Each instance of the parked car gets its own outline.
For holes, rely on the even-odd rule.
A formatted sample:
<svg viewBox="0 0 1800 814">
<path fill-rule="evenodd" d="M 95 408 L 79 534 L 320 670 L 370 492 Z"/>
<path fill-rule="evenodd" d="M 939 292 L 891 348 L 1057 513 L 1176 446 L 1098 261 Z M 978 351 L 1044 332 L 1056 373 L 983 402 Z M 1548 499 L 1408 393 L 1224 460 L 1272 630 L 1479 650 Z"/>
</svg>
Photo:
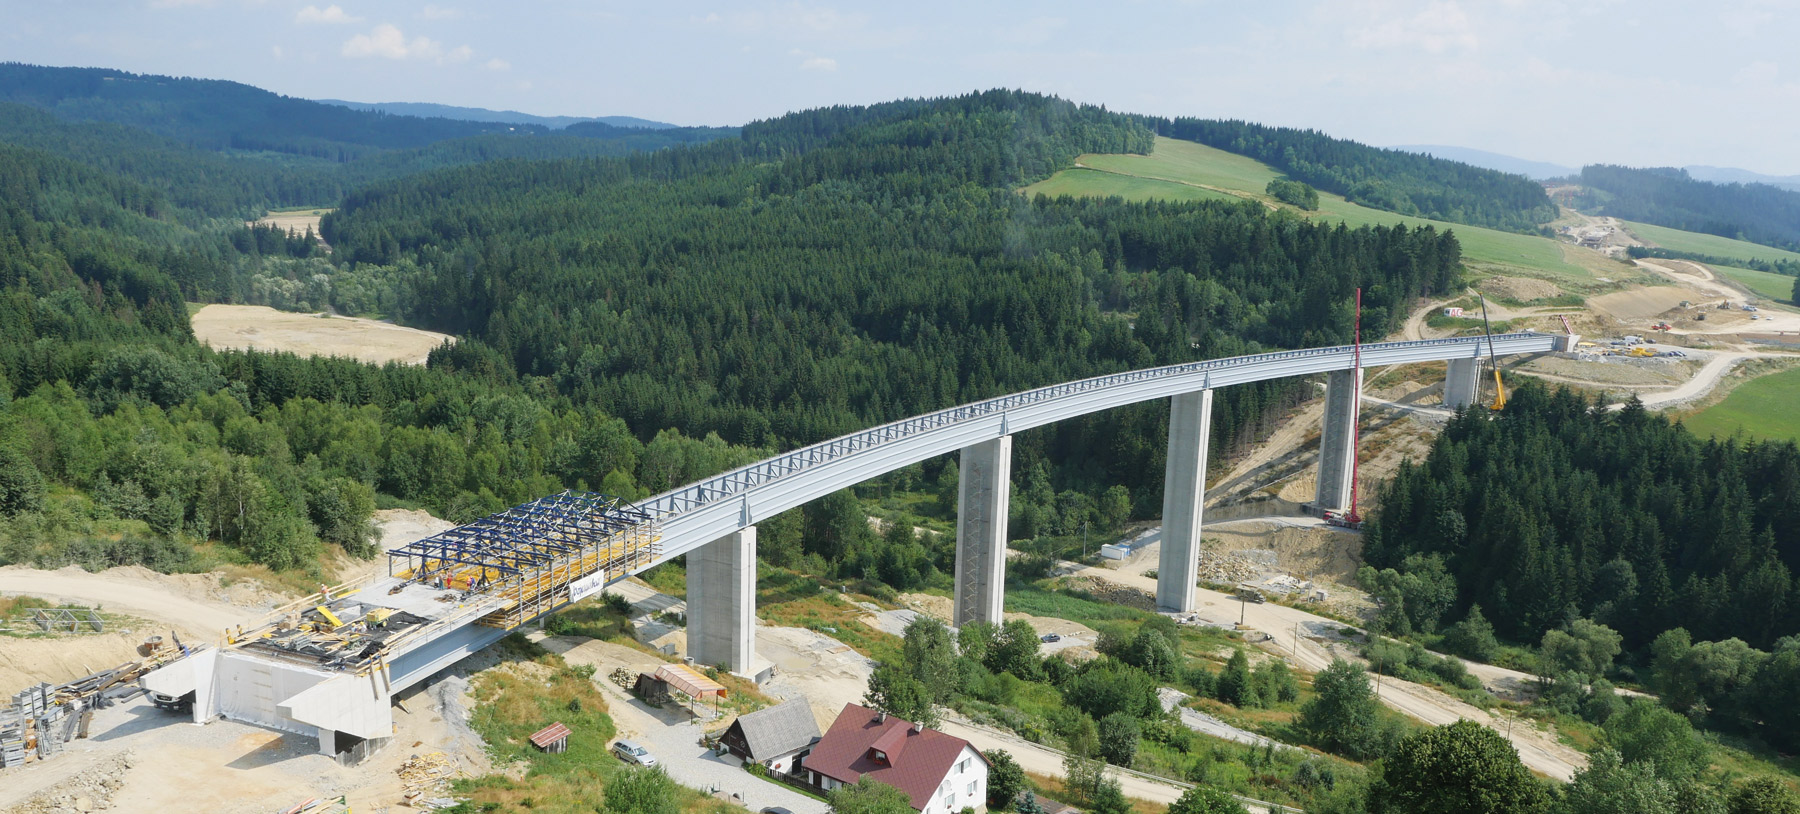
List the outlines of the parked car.
<svg viewBox="0 0 1800 814">
<path fill-rule="evenodd" d="M 1040 637 L 1042 642 L 1056 642 L 1060 641 L 1062 637 L 1056 633 L 1047 633 Z"/>
<path fill-rule="evenodd" d="M 787 808 L 778 806 L 772 806 L 761 809 L 760 814 L 794 814 L 791 810 Z"/>
<path fill-rule="evenodd" d="M 615 755 L 625 762 L 644 767 L 652 767 L 657 765 L 657 759 L 642 746 L 631 741 L 621 739 L 613 745 L 612 750 Z"/>
</svg>

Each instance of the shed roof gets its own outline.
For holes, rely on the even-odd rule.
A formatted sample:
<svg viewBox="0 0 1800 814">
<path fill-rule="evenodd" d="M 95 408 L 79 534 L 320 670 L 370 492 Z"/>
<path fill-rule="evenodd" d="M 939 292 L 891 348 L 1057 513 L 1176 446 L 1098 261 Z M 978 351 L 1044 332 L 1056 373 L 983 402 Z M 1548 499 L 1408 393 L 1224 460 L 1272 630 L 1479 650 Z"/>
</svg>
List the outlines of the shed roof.
<svg viewBox="0 0 1800 814">
<path fill-rule="evenodd" d="M 805 768 L 847 783 L 856 783 L 864 774 L 907 792 L 914 810 L 922 810 L 965 748 L 972 748 L 966 740 L 936 730 L 915 728 L 913 723 L 854 704 L 847 704 L 823 738 L 803 762 Z M 874 760 L 869 753 L 879 742 L 888 745 L 889 762 L 885 763 Z"/>
<path fill-rule="evenodd" d="M 820 731 L 807 699 L 802 696 L 765 709 L 739 716 L 731 726 L 739 730 L 753 761 L 767 760 L 805 748 L 820 738 Z"/>
<path fill-rule="evenodd" d="M 664 664 L 657 669 L 655 676 L 676 689 L 696 699 L 703 699 L 709 697 L 722 697 L 727 693 L 723 686 L 692 667 L 681 664 Z"/>
<path fill-rule="evenodd" d="M 541 749 L 547 748 L 552 744 L 567 737 L 571 732 L 562 722 L 557 722 L 531 735 L 529 740 Z"/>
</svg>

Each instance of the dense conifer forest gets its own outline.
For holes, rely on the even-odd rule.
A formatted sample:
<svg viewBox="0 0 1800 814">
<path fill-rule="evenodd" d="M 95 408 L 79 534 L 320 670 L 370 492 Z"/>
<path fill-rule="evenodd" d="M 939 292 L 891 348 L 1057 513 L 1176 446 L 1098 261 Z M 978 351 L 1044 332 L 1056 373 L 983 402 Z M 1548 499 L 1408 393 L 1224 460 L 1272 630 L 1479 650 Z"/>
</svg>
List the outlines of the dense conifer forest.
<svg viewBox="0 0 1800 814">
<path fill-rule="evenodd" d="M 817 110 L 747 126 L 741 137 L 613 159 L 503 160 L 383 182 L 349 195 L 327 226 L 337 251 L 321 256 L 311 241 L 208 217 L 277 193 L 266 175 L 213 174 L 215 156 L 117 125 L 27 120 L 13 130 L 44 145 L 73 133 L 59 152 L 7 147 L 4 372 L 7 511 L 30 520 L 10 524 L 3 547 L 7 561 L 192 564 L 170 540 L 217 540 L 250 560 L 304 566 L 319 539 L 366 551 L 366 518 L 376 500 L 412 502 L 459 521 L 569 486 L 641 496 L 801 443 L 952 403 L 1117 369 L 1348 339 L 1350 291 L 1367 288 L 1370 326 L 1395 325 L 1412 298 L 1446 289 L 1459 269 L 1455 237 L 1429 229 L 1319 227 L 1243 205 L 1023 199 L 1014 188 L 1068 166 L 1080 152 L 1147 151 L 1151 133 L 1130 118 L 1031 94 L 999 93 Z M 1090 518 L 1155 514 L 1167 410 L 1155 403 L 1022 436 L 1018 536 L 1065 532 Z M 464 335 L 423 369 L 203 350 L 189 336 L 182 301 L 266 303 L 384 314 Z M 817 555 L 819 569 L 923 576 L 949 555 L 910 542 L 897 562 L 839 500 L 765 529 L 771 560 Z M 1235 388 L 1220 399 L 1215 421 L 1223 442 L 1239 443 L 1303 391 L 1294 385 Z M 221 494 L 257 496 L 227 524 Z"/>
<path fill-rule="evenodd" d="M 441 365 L 490 349 L 504 369 L 554 382 L 559 392 L 619 415 L 634 427 L 716 431 L 732 442 L 782 448 L 940 407 L 1044 384 L 1148 365 L 1348 340 L 1352 289 L 1366 286 L 1369 328 L 1383 332 L 1398 323 L 1412 299 L 1452 284 L 1460 255 L 1453 237 L 1428 228 L 1345 229 L 1274 216 L 1246 204 L 1139 204 L 1086 200 L 1027 200 L 1011 190 L 1068 165 L 1078 153 L 1148 150 L 1150 133 L 1128 118 L 1029 94 L 993 93 L 929 103 L 812 112 L 748 126 L 743 141 L 614 161 L 482 165 L 376 185 L 350 195 L 323 228 L 340 255 L 355 262 L 418 269 L 406 282 L 407 319 L 476 339 L 441 354 Z M 1160 404 L 1057 428 L 1053 464 L 1070 464 L 1070 485 L 1093 494 L 1123 484 L 1151 512 L 1160 486 Z M 1224 440 L 1251 426 L 1283 392 L 1273 386 L 1224 392 L 1215 421 Z"/>
<path fill-rule="evenodd" d="M 1580 202 L 1583 210 L 1688 231 L 1707 233 L 1792 250 L 1800 250 L 1800 193 L 1765 184 L 1715 183 L 1692 179 L 1683 168 L 1632 168 L 1610 165 L 1591 165 L 1583 168 L 1579 181 L 1587 190 Z"/>
<path fill-rule="evenodd" d="M 395 116 L 284 97 L 237 83 L 136 75 L 111 70 L 52 68 L 5 63 L 0 64 L 0 142 L 47 151 L 165 192 L 168 203 L 189 217 L 253 217 L 269 206 L 329 206 L 357 185 L 423 171 L 502 159 L 538 159 L 615 156 L 737 136 L 738 128 L 672 128 L 646 130 L 587 123 L 557 132 L 538 127 Z"/>
<path fill-rule="evenodd" d="M 1502 636 L 1530 642 L 1575 617 L 1590 617 L 1620 631 L 1627 650 L 1641 650 L 1665 629 L 1684 627 L 1700 640 L 1738 637 L 1759 648 L 1800 632 L 1800 598 L 1791 575 L 1800 562 L 1800 450 L 1791 442 L 1700 439 L 1672 421 L 1633 405 L 1612 413 L 1572 393 L 1525 386 L 1498 415 L 1476 410 L 1459 417 L 1438 437 L 1426 462 L 1403 468 L 1384 491 L 1381 514 L 1366 538 L 1365 557 L 1377 567 L 1401 567 L 1414 554 L 1440 557 L 1457 583 L 1456 602 L 1447 615 L 1454 618 L 1472 604 L 1480 604 Z"/>
<path fill-rule="evenodd" d="M 1800 677 L 1800 590 L 1792 575 L 1800 560 L 1800 448 L 1793 443 L 1697 438 L 1678 423 L 1648 412 L 1635 402 L 1616 412 L 1563 389 L 1551 392 L 1534 383 L 1514 391 L 1502 413 L 1475 408 L 1453 419 L 1422 464 L 1403 466 L 1383 492 L 1381 509 L 1366 533 L 1364 556 L 1372 568 L 1392 568 L 1402 586 L 1385 599 L 1396 614 L 1427 629 L 1471 616 L 1491 621 L 1492 634 L 1521 643 L 1543 642 L 1545 677 L 1557 680 L 1550 697 L 1599 673 L 1587 668 L 1579 682 L 1556 675 L 1558 642 L 1579 642 L 1587 631 L 1601 631 L 1632 668 L 1632 675 L 1658 692 L 1665 707 L 1721 729 L 1751 731 L 1787 750 L 1800 745 L 1792 691 Z M 1463 621 L 1444 640 L 1451 649 L 1466 650 Z"/>
</svg>

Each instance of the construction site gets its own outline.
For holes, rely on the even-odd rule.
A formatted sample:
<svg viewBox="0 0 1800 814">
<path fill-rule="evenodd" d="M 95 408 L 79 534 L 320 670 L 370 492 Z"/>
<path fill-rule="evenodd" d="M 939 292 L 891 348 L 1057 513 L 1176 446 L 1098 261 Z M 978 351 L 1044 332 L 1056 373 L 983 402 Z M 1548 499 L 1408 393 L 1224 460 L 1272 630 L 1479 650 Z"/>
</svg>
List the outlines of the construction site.
<svg viewBox="0 0 1800 814">
<path fill-rule="evenodd" d="M 195 724 L 222 719 L 317 738 L 317 750 L 345 766 L 360 763 L 382 748 L 396 733 L 395 699 L 419 682 L 530 621 L 588 595 L 650 561 L 658 551 L 655 519 L 613 497 L 566 491 L 407 543 L 388 552 L 387 575 L 321 590 L 273 609 L 260 622 L 223 629 L 219 646 L 152 635 L 136 648 L 140 659 L 59 684 L 42 683 L 15 694 L 0 712 L 0 768 L 14 769 L 54 758 L 72 741 L 88 738 L 96 713 L 143 694 L 163 713 L 186 713 Z M 102 628 L 98 616 L 64 609 L 32 609 L 43 629 Z"/>
</svg>

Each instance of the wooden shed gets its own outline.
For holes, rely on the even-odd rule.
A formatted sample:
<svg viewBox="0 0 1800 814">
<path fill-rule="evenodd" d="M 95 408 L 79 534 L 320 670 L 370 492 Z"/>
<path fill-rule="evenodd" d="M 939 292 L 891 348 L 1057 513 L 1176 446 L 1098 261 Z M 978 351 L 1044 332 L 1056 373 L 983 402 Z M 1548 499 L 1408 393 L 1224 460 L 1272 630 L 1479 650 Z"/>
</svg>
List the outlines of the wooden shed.
<svg viewBox="0 0 1800 814">
<path fill-rule="evenodd" d="M 529 736 L 530 741 L 542 751 L 550 753 L 564 753 L 567 748 L 567 740 L 572 731 L 562 723 L 557 722 Z"/>
</svg>

